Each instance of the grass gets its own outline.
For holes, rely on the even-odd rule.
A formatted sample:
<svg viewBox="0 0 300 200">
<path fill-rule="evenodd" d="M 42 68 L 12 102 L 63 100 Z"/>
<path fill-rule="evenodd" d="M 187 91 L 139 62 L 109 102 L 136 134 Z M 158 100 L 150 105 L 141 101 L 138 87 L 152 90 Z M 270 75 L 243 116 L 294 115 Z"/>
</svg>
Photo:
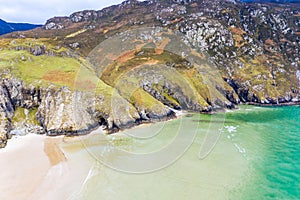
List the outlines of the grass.
<svg viewBox="0 0 300 200">
<path fill-rule="evenodd" d="M 131 95 L 130 98 L 130 102 L 138 108 L 148 110 L 148 111 L 150 110 L 155 112 L 159 112 L 165 108 L 165 107 L 161 102 L 157 100 L 152 96 L 146 92 L 142 89 L 141 88 L 137 88 Z"/>
<path fill-rule="evenodd" d="M 163 88 L 162 85 L 158 84 L 154 84 L 151 86 L 161 93 L 164 98 L 173 105 L 175 106 L 179 106 L 180 104 L 177 100 L 170 95 L 168 90 Z"/>
<path fill-rule="evenodd" d="M 54 53 L 59 54 L 63 52 L 67 52 L 69 50 L 68 49 L 60 45 L 59 42 L 54 39 L 44 38 L 37 38 L 39 39 L 31 38 L 25 38 L 9 39 L 5 39 L 5 38 L 0 40 L 0 47 L 7 49 L 14 49 L 18 48 L 27 49 L 33 48 L 37 46 L 41 46 L 45 47 L 47 51 L 51 51 Z"/>
<path fill-rule="evenodd" d="M 25 108 L 17 107 L 14 113 L 14 115 L 12 119 L 12 122 L 13 124 L 18 123 L 28 123 L 34 125 L 39 125 L 39 124 L 36 117 L 37 109 L 38 108 L 28 110 L 28 113 L 26 117 L 26 113 L 25 115 L 26 110 Z"/>
<path fill-rule="evenodd" d="M 293 72 L 290 73 L 288 72 L 290 68 L 283 66 L 286 66 L 275 60 L 271 62 L 270 58 L 266 57 L 266 55 L 261 55 L 263 56 L 255 57 L 252 59 L 240 59 L 240 61 L 244 63 L 244 67 L 241 69 L 236 69 L 235 73 L 235 77 L 239 77 L 242 82 L 247 82 L 247 81 L 251 84 L 250 88 L 249 86 L 250 92 L 255 93 L 258 98 L 264 100 L 268 97 L 275 99 L 279 96 L 285 96 L 286 94 L 285 92 L 290 90 L 292 83 L 297 83 L 296 79 Z M 282 73 L 275 73 L 275 83 L 272 74 L 272 69 L 271 65 L 272 65 L 277 67 L 274 68 L 276 69 L 280 66 L 285 69 L 286 72 Z M 260 91 L 254 91 L 252 88 L 256 86 L 262 86 Z M 295 89 L 298 86 L 295 84 Z M 266 62 L 268 60 L 270 64 Z M 289 79 L 291 81 L 285 81 Z"/>
<path fill-rule="evenodd" d="M 18 107 L 15 111 L 14 114 L 13 118 L 12 119 L 12 123 L 18 123 L 26 121 L 25 109 L 23 108 Z"/>
<path fill-rule="evenodd" d="M 0 70 L 4 72 L 8 70 L 3 76 L 7 78 L 11 76 L 20 78 L 27 86 L 29 84 L 41 87 L 46 87 L 50 85 L 53 85 L 57 87 L 67 86 L 71 89 L 74 89 L 82 91 L 90 92 L 96 95 L 103 97 L 103 101 L 97 105 L 98 110 L 107 114 L 111 113 L 112 102 L 112 98 L 120 102 L 124 100 L 115 89 L 105 83 L 97 77 L 92 67 L 82 58 L 77 59 L 68 57 L 52 56 L 43 55 L 37 56 L 32 55 L 27 51 L 6 50 L 8 49 L 0 51 Z M 13 121 L 18 122 L 26 119 L 23 108 L 17 108 Z M 28 115 L 29 117 L 28 121 L 34 123 L 35 123 L 34 118 L 37 110 L 30 110 Z M 134 116 L 135 109 L 131 106 L 129 112 Z"/>
<path fill-rule="evenodd" d="M 39 84 L 46 85 L 53 84 L 59 86 L 68 86 L 73 87 L 75 78 L 78 71 L 80 67 L 80 62 L 73 58 L 50 56 L 43 55 L 41 56 L 34 56 L 30 54 L 26 51 L 4 50 L 0 52 L 0 68 L 8 68 L 11 70 L 12 74 L 21 79 L 27 84 Z"/>
<path fill-rule="evenodd" d="M 31 124 L 35 125 L 39 125 L 39 121 L 38 123 L 36 116 L 38 109 L 37 111 L 37 107 L 36 109 L 30 109 L 28 115 L 28 122 Z"/>
<path fill-rule="evenodd" d="M 134 104 L 143 105 L 148 108 L 152 108 L 159 103 L 156 99 L 143 90 L 135 89 L 140 87 L 139 82 L 144 78 L 138 75 L 140 70 L 148 66 L 150 71 L 152 70 L 158 72 L 164 76 L 165 80 L 181 91 L 185 97 L 188 97 L 191 101 L 199 103 L 203 107 L 209 106 L 206 100 L 210 98 L 210 92 L 202 79 L 202 75 L 191 66 L 187 60 L 177 55 L 167 51 L 157 53 L 155 49 L 145 48 L 140 51 L 136 52 L 134 57 L 131 56 L 126 59 L 117 59 L 107 66 L 103 72 L 101 78 L 106 83 L 117 88 L 124 97 Z M 154 88 L 170 103 L 177 106 L 180 104 L 175 97 L 162 89 L 163 83 L 158 83 Z M 130 78 L 131 75 L 134 78 Z"/>
<path fill-rule="evenodd" d="M 129 59 L 124 62 L 119 62 L 115 61 L 106 67 L 102 74 L 101 79 L 103 80 L 110 85 L 115 85 L 118 80 L 125 74 L 126 74 L 133 69 L 144 64 L 163 64 L 170 65 L 174 63 L 173 67 L 178 68 L 188 68 L 190 67 L 185 64 L 189 62 L 184 59 L 172 53 L 168 52 L 164 52 L 160 54 L 155 54 L 155 50 L 153 49 L 143 49 L 139 52 L 136 52 L 135 56 L 134 57 Z M 143 54 L 139 55 L 140 52 L 143 52 Z"/>
<path fill-rule="evenodd" d="M 183 96 L 187 97 L 190 102 L 198 103 L 203 107 L 207 107 L 209 102 L 217 98 L 226 101 L 226 99 L 217 88 L 217 86 L 227 90 L 233 90 L 227 84 L 223 82 L 221 75 L 218 70 L 210 67 L 208 63 L 203 62 L 202 64 L 192 66 L 186 59 L 171 52 L 163 50 L 170 40 L 162 42 L 159 51 L 153 47 L 144 47 L 134 52 L 124 52 L 122 56 L 114 60 L 110 65 L 106 66 L 101 74 L 101 77 L 97 77 L 95 70 L 84 58 L 80 58 L 63 57 L 56 54 L 52 56 L 43 55 L 39 56 L 35 56 L 29 53 L 28 49 L 37 46 L 46 46 L 47 51 L 51 50 L 56 53 L 61 53 L 69 50 L 59 46 L 57 41 L 44 38 L 37 39 L 29 38 L 19 39 L 0 39 L 0 71 L 10 71 L 2 75 L 7 78 L 14 76 L 21 79 L 27 84 L 31 84 L 41 86 L 46 86 L 53 85 L 58 87 L 67 86 L 72 89 L 76 89 L 84 91 L 89 91 L 98 95 L 105 97 L 99 108 L 106 113 L 111 113 L 111 108 L 112 98 L 117 98 L 120 102 L 123 97 L 135 107 L 158 111 L 164 108 L 164 105 L 144 90 L 140 88 L 140 81 L 144 78 L 134 71 L 145 66 L 151 66 L 153 71 L 163 70 L 159 73 L 163 74 L 165 80 L 181 92 Z M 253 91 L 261 100 L 268 96 L 274 98 L 277 94 L 284 95 L 284 91 L 288 91 L 287 85 L 283 74 L 277 74 L 276 81 L 278 85 L 274 88 L 274 79 L 270 77 L 271 69 L 266 63 L 267 57 L 256 57 L 251 59 L 245 57 L 239 60 L 244 63 L 244 67 L 240 69 L 236 67 L 234 76 L 239 78 L 243 82 L 250 81 L 252 86 L 265 85 L 261 91 Z M 164 82 L 161 82 L 152 87 L 157 91 L 172 105 L 177 106 L 181 104 L 172 92 L 163 89 Z M 65 39 L 71 39 L 82 33 L 86 34 L 84 29 L 68 34 Z M 241 29 L 235 28 L 230 29 L 234 35 L 241 37 L 244 33 Z M 205 60 L 205 56 L 192 52 L 193 56 L 201 61 Z M 12 50 L 18 47 L 25 47 L 25 50 Z M 241 38 L 235 38 L 236 41 Z M 131 73 L 132 77 L 128 77 Z M 263 77 L 267 77 L 266 81 Z"/>
</svg>

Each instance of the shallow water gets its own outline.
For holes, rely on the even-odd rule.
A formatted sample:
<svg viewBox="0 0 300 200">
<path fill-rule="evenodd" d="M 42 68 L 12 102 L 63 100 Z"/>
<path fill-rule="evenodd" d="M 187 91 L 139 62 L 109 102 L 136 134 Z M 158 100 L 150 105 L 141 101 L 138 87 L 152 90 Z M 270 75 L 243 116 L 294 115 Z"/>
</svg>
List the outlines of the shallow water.
<svg viewBox="0 0 300 200">
<path fill-rule="evenodd" d="M 239 126 L 234 137 L 229 138 L 233 143 L 238 145 L 246 150 L 244 155 L 249 161 L 250 170 L 247 181 L 244 182 L 242 187 L 232 192 L 232 198 L 237 199 L 300 199 L 300 107 L 295 106 L 291 107 L 271 108 L 261 108 L 251 107 L 242 111 L 227 115 L 227 120 Z"/>
<path fill-rule="evenodd" d="M 226 113 L 219 113 L 215 115 L 186 115 L 178 119 L 166 122 L 144 125 L 140 127 L 125 131 L 121 134 L 106 136 L 102 134 L 94 134 L 83 138 L 80 142 L 84 148 L 72 143 L 64 144 L 64 150 L 68 157 L 75 163 L 81 163 L 88 167 L 86 178 L 82 185 L 81 190 L 71 196 L 70 199 L 97 199 L 101 198 L 108 199 L 300 199 L 300 181 L 300 139 L 299 122 L 300 107 L 265 108 L 249 106 L 242 106 L 240 110 Z M 90 158 L 85 160 L 83 154 Z"/>
</svg>

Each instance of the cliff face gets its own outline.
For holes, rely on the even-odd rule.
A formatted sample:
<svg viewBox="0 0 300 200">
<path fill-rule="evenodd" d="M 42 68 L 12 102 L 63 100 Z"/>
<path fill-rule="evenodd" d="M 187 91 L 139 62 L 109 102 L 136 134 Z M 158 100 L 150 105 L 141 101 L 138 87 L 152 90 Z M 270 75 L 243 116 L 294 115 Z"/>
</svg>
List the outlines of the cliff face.
<svg viewBox="0 0 300 200">
<path fill-rule="evenodd" d="M 24 135 L 29 133 L 42 134 L 46 134 L 51 136 L 64 135 L 76 135 L 85 134 L 97 127 L 104 126 L 110 133 L 120 129 L 129 128 L 138 124 L 143 121 L 145 122 L 158 119 L 160 120 L 175 117 L 174 112 L 164 106 L 159 107 L 158 109 L 145 111 L 133 106 L 115 91 L 114 94 L 107 95 L 97 94 L 91 92 L 75 91 L 65 87 L 59 88 L 51 86 L 42 88 L 34 86 L 26 87 L 23 81 L 13 78 L 8 79 L 3 79 L 0 90 L 1 100 L 0 104 L 1 108 L 0 112 L 1 116 L 0 137 L 0 147 L 5 147 L 8 138 L 14 135 Z"/>
<path fill-rule="evenodd" d="M 299 103 L 300 97 L 300 9 L 299 4 L 268 4 L 242 3 L 238 1 L 214 1 L 202 0 L 180 1 L 166 0 L 141 2 L 132 0 L 98 11 L 89 10 L 77 12 L 67 17 L 56 17 L 48 20 L 44 27 L 29 31 L 9 34 L 0 39 L 0 73 L 2 80 L 0 89 L 1 139 L 3 147 L 11 134 L 25 134 L 31 132 L 52 135 L 75 135 L 82 134 L 101 125 L 111 132 L 130 127 L 140 123 L 168 119 L 175 116 L 173 109 L 200 112 L 209 112 L 220 109 L 231 108 L 240 102 L 262 104 Z"/>
</svg>

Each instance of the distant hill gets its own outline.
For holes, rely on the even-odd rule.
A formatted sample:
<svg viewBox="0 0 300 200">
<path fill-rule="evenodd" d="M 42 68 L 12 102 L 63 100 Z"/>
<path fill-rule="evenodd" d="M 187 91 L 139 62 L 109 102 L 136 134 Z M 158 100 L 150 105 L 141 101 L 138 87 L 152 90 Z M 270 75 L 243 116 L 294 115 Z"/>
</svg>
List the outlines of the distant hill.
<svg viewBox="0 0 300 200">
<path fill-rule="evenodd" d="M 40 25 L 37 25 L 25 23 L 11 23 L 5 22 L 5 21 L 0 19 L 0 35 L 1 35 L 15 31 L 24 31 L 36 28 L 36 27 L 40 27 Z"/>
</svg>

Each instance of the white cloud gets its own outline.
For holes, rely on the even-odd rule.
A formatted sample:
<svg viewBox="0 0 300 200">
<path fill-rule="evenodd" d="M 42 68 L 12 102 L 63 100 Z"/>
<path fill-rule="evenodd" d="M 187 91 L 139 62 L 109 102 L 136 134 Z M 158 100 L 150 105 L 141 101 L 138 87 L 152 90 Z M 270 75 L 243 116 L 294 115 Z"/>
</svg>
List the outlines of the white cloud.
<svg viewBox="0 0 300 200">
<path fill-rule="evenodd" d="M 46 20 L 55 16 L 68 16 L 74 12 L 88 9 L 99 10 L 110 5 L 118 4 L 122 2 L 122 0 L 112 0 L 108 1 L 100 0 L 44 0 L 46 1 L 38 0 L 0 0 L 0 19 L 11 22 L 24 22 L 44 24 Z"/>
</svg>

